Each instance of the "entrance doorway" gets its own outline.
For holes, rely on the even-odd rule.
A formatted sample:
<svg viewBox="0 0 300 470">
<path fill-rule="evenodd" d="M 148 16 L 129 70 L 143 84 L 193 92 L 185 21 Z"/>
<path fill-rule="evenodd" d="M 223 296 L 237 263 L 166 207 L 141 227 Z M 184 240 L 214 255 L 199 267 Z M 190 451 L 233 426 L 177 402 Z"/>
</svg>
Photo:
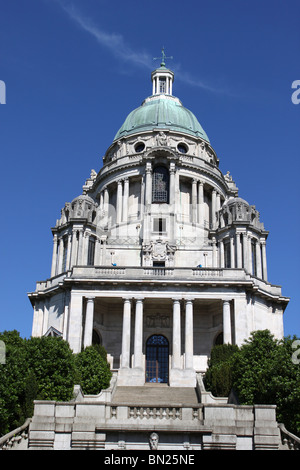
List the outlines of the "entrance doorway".
<svg viewBox="0 0 300 470">
<path fill-rule="evenodd" d="M 147 340 L 146 347 L 146 382 L 157 383 L 168 383 L 169 369 L 169 344 L 168 339 L 161 335 L 153 335 Z"/>
</svg>

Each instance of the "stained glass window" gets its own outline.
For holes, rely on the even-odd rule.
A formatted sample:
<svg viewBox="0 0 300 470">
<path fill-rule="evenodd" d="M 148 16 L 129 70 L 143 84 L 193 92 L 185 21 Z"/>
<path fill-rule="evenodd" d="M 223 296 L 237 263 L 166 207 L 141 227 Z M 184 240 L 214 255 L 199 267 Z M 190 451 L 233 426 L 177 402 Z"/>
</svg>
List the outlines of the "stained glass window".
<svg viewBox="0 0 300 470">
<path fill-rule="evenodd" d="M 169 174 L 167 168 L 159 166 L 155 168 L 153 172 L 152 195 L 152 203 L 168 203 L 169 197 Z"/>
</svg>

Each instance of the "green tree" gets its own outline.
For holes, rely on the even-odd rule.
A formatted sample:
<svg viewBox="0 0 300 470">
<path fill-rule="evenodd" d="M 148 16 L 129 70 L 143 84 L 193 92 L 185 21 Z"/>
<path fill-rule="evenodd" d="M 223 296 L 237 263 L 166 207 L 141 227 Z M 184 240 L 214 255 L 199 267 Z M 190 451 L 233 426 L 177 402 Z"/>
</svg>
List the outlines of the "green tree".
<svg viewBox="0 0 300 470">
<path fill-rule="evenodd" d="M 0 437 L 24 423 L 25 419 L 32 416 L 34 408 L 33 401 L 37 399 L 44 400 L 69 401 L 72 397 L 75 384 L 80 383 L 85 394 L 96 394 L 110 385 L 111 372 L 106 359 L 107 353 L 102 346 L 88 348 L 78 355 L 74 355 L 67 342 L 60 338 L 49 337 L 22 339 L 16 330 L 0 333 L 0 340 L 5 343 L 6 351 L 6 359 L 5 364 L 0 364 Z"/>
<path fill-rule="evenodd" d="M 222 345 L 217 345 L 212 348 L 211 354 L 210 358 L 208 362 L 208 369 L 205 375 L 204 382 L 206 389 L 210 391 L 215 396 L 228 396 L 232 388 L 232 374 L 231 363 L 233 355 L 238 351 L 238 347 L 234 345 L 226 344 Z"/>
<path fill-rule="evenodd" d="M 0 334 L 0 340 L 5 343 L 6 351 L 6 359 L 5 364 L 0 364 L 0 435 L 7 433 L 12 429 L 19 426 L 23 419 L 23 412 L 22 405 L 24 394 L 24 390 L 27 371 L 27 365 L 25 349 L 25 340 L 21 338 L 19 332 L 15 331 L 5 331 Z"/>
<path fill-rule="evenodd" d="M 36 399 L 45 400 L 67 401 L 71 399 L 73 395 L 73 390 L 76 377 L 76 373 L 74 356 L 67 342 L 60 338 L 54 337 L 42 337 L 40 338 L 32 338 L 26 341 L 26 350 L 28 367 L 28 371 L 33 372 L 37 386 L 37 390 Z"/>
<path fill-rule="evenodd" d="M 78 375 L 79 383 L 80 384 L 84 394 L 98 394 L 103 389 L 108 388 L 112 374 L 111 373 L 110 367 L 103 355 L 103 349 L 98 349 L 93 346 L 91 346 L 76 355 L 75 362 Z"/>
<path fill-rule="evenodd" d="M 300 364 L 293 364 L 292 357 L 293 350 L 291 345 L 296 338 L 291 339 L 290 336 L 281 341 L 276 340 L 269 330 L 263 330 L 252 333 L 250 339 L 243 344 L 238 352 L 234 355 L 232 363 L 232 374 L 233 386 L 238 395 L 239 399 L 242 404 L 275 404 L 277 407 L 277 420 L 284 423 L 288 430 L 298 435 L 300 434 Z"/>
<path fill-rule="evenodd" d="M 240 347 L 227 345 L 215 346 L 212 350 L 208 368 L 204 379 L 205 387 L 216 396 L 228 396 L 232 388 L 237 394 L 240 404 L 252 405 L 257 404 L 276 404 L 277 422 L 282 422 L 290 432 L 300 436 L 300 365 L 291 361 L 294 350 L 292 346 L 296 338 L 285 338 L 281 341 L 275 339 L 268 329 L 253 332 L 248 340 Z"/>
</svg>

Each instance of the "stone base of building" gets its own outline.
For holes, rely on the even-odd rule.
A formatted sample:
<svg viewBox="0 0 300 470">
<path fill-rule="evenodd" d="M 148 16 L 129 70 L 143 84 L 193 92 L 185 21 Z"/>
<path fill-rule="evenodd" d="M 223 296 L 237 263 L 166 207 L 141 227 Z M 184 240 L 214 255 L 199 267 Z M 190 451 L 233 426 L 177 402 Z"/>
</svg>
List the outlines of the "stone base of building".
<svg viewBox="0 0 300 470">
<path fill-rule="evenodd" d="M 145 384 L 145 373 L 144 369 L 140 368 L 121 368 L 118 372 L 118 385 L 121 386 L 128 386 L 132 387 L 141 386 Z"/>
<path fill-rule="evenodd" d="M 173 387 L 196 387 L 196 374 L 194 370 L 190 369 L 184 369 L 186 370 L 178 369 L 171 369 L 170 372 L 170 386 Z"/>
<path fill-rule="evenodd" d="M 65 450 L 78 449 L 123 450 L 199 450 L 211 449 L 226 450 L 275 450 L 281 447 L 280 431 L 276 421 L 275 406 L 269 405 L 241 406 L 227 403 L 225 398 L 216 398 L 204 390 L 201 377 L 197 376 L 196 388 L 186 387 L 171 387 L 166 384 L 146 384 L 135 387 L 121 386 L 118 379 L 126 377 L 120 373 L 119 377 L 114 375 L 110 388 L 95 396 L 84 396 L 79 387 L 76 387 L 76 395 L 71 402 L 36 401 L 34 412 L 22 449 L 42 449 Z"/>
</svg>

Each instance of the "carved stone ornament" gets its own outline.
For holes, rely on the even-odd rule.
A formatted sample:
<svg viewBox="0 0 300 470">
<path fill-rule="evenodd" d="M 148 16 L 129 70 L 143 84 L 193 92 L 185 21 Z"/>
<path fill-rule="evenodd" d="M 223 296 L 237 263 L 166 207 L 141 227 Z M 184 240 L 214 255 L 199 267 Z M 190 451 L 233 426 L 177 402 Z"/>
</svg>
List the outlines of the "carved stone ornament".
<svg viewBox="0 0 300 470">
<path fill-rule="evenodd" d="M 158 448 L 159 437 L 157 433 L 153 432 L 154 433 L 151 433 L 149 441 L 151 451 L 152 450 L 157 450 Z"/>
<path fill-rule="evenodd" d="M 158 135 L 157 136 L 157 145 L 160 146 L 166 146 L 167 144 L 167 137 L 165 133 L 161 131 L 160 131 Z"/>
</svg>

